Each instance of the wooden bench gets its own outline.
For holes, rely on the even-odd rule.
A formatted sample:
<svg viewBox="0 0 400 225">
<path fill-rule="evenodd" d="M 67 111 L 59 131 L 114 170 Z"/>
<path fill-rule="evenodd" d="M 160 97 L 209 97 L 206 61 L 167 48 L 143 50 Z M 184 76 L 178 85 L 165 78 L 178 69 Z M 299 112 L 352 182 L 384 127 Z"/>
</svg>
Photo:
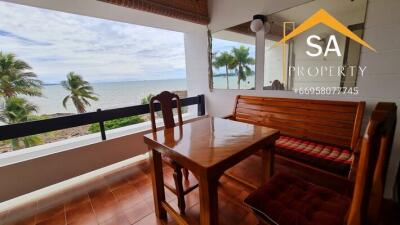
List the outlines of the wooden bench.
<svg viewBox="0 0 400 225">
<path fill-rule="evenodd" d="M 332 191 L 313 184 L 309 182 L 304 182 L 301 178 L 288 174 L 282 173 L 274 175 L 269 181 L 247 197 L 244 202 L 249 205 L 260 220 L 260 224 L 292 224 L 296 223 L 303 224 L 333 224 L 362 225 L 366 224 L 373 225 L 383 224 L 383 210 L 382 205 L 386 171 L 391 148 L 395 131 L 397 106 L 393 103 L 385 102 L 379 102 L 372 113 L 367 127 L 364 134 L 359 150 L 360 155 L 355 166 L 357 171 L 353 193 L 351 197 L 339 194 L 336 190 Z"/>
<path fill-rule="evenodd" d="M 354 152 L 360 140 L 360 132 L 365 105 L 365 102 L 314 100 L 245 96 L 237 96 L 233 114 L 225 118 L 238 121 L 265 126 L 281 130 L 281 136 L 276 143 L 276 165 L 288 168 L 296 172 L 302 173 L 306 176 L 313 177 L 321 173 L 344 178 L 349 176 L 353 162 Z"/>
</svg>

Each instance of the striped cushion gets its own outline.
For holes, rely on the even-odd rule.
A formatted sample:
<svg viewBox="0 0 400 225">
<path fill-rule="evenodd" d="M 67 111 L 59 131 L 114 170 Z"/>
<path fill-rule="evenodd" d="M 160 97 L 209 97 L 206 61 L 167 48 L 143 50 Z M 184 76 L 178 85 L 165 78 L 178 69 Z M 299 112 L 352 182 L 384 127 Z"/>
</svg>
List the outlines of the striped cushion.
<svg viewBox="0 0 400 225">
<path fill-rule="evenodd" d="M 353 160 L 353 156 L 352 152 L 348 149 L 344 149 L 337 147 L 315 142 L 292 137 L 282 136 L 276 141 L 277 153 L 290 158 L 298 160 L 329 171 L 343 175 L 347 175 L 349 171 L 351 164 Z"/>
</svg>

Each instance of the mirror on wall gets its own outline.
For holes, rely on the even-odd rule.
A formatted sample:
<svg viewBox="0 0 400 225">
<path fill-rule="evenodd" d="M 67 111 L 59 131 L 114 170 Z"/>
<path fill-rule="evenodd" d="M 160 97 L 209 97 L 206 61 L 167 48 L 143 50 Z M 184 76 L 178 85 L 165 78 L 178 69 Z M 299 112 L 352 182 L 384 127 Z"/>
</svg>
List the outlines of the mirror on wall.
<svg viewBox="0 0 400 225">
<path fill-rule="evenodd" d="M 266 16 L 271 28 L 265 36 L 264 90 L 296 90 L 300 88 L 321 87 L 344 87 L 349 88 L 356 87 L 357 78 L 365 72 L 359 65 L 359 61 L 361 50 L 361 45 L 343 34 L 338 32 L 335 26 L 329 27 L 322 23 L 318 23 L 286 41 L 284 44 L 278 42 L 284 37 L 289 36 L 291 32 L 316 13 L 322 9 L 362 39 L 363 34 L 367 3 L 367 0 L 344 0 L 339 2 L 336 0 L 317 0 L 292 8 Z M 318 20 L 324 17 L 318 16 Z"/>
<path fill-rule="evenodd" d="M 212 49 L 211 53 L 212 75 L 212 89 L 255 89 L 255 39 L 256 41 L 255 33 L 250 30 L 250 21 L 221 31 L 216 32 L 212 34 Z"/>
</svg>

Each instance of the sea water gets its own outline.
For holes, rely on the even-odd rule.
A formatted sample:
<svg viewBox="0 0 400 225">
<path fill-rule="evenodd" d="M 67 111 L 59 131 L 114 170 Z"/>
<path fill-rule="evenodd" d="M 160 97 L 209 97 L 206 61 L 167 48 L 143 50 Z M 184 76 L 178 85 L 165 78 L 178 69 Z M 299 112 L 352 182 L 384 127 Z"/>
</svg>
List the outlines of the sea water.
<svg viewBox="0 0 400 225">
<path fill-rule="evenodd" d="M 186 79 L 178 79 L 174 80 L 162 80 L 140 81 L 115 82 L 105 83 L 90 83 L 99 100 L 95 101 L 89 100 L 91 105 L 86 108 L 88 112 L 97 110 L 98 109 L 109 109 L 137 105 L 141 103 L 141 99 L 150 94 L 157 94 L 163 91 L 181 91 L 186 90 Z M 65 97 L 69 94 L 61 85 L 56 84 L 54 85 L 44 85 L 42 90 L 43 96 L 41 97 L 23 97 L 37 106 L 38 106 L 38 114 L 72 113 L 76 113 L 76 109 L 72 103 L 71 99 L 68 100 L 67 108 L 64 108 L 62 102 Z"/>
</svg>

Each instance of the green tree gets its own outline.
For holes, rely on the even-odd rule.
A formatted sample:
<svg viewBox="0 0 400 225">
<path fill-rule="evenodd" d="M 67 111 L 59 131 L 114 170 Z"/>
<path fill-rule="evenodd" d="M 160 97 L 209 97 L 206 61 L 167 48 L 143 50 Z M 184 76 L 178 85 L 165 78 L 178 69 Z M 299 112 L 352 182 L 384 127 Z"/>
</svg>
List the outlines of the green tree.
<svg viewBox="0 0 400 225">
<path fill-rule="evenodd" d="M 42 82 L 37 79 L 37 75 L 31 71 L 32 68 L 25 62 L 16 58 L 15 54 L 0 52 L 0 96 L 7 98 L 18 95 L 19 94 L 33 96 L 41 96 L 42 94 L 41 90 L 42 86 Z"/>
<path fill-rule="evenodd" d="M 235 58 L 229 53 L 227 52 L 222 52 L 219 56 L 215 57 L 214 61 L 213 62 L 213 66 L 217 69 L 222 68 L 220 67 L 225 67 L 226 77 L 227 89 L 229 89 L 229 69 L 233 69 L 234 67 Z"/>
<path fill-rule="evenodd" d="M 7 123 L 12 124 L 18 123 L 25 122 L 30 120 L 30 118 L 34 112 L 37 112 L 37 107 L 29 102 L 22 98 L 16 97 L 9 97 L 11 98 L 7 98 L 5 102 L 5 106 L 1 116 L 1 120 Z"/>
<path fill-rule="evenodd" d="M 249 48 L 243 47 L 245 46 L 241 46 L 238 48 L 234 47 L 232 50 L 232 54 L 234 58 L 234 62 L 233 62 L 232 66 L 236 68 L 236 72 L 238 76 L 238 87 L 240 90 L 240 82 L 241 80 L 246 81 L 247 76 L 249 76 L 253 73 L 249 65 L 254 65 L 255 63 L 255 59 L 251 57 L 249 57 Z"/>
<path fill-rule="evenodd" d="M 4 122 L 11 124 L 26 122 L 32 120 L 33 114 L 35 112 L 37 112 L 37 107 L 29 102 L 22 98 L 16 97 L 12 97 L 6 98 L 5 105 L 3 111 L 1 112 L 0 119 Z M 25 148 L 34 146 L 42 142 L 41 138 L 37 135 L 27 136 L 28 137 L 16 138 L 11 141 L 13 150 L 16 150 L 22 148 L 21 142 Z"/>
<path fill-rule="evenodd" d="M 105 130 L 109 130 L 117 128 L 144 122 L 146 121 L 141 117 L 139 116 L 130 116 L 132 117 L 121 118 L 104 122 L 104 124 Z M 100 131 L 100 127 L 98 123 L 94 124 L 90 124 L 92 125 L 89 127 L 89 132 L 94 133 L 98 132 Z"/>
<path fill-rule="evenodd" d="M 67 80 L 62 81 L 61 84 L 69 93 L 63 100 L 63 105 L 66 109 L 67 107 L 67 103 L 69 99 L 71 99 L 78 113 L 82 113 L 86 112 L 86 106 L 90 106 L 90 104 L 89 100 L 97 101 L 99 99 L 94 95 L 96 95 L 93 91 L 93 87 L 87 81 L 83 80 L 82 76 L 73 72 L 71 72 L 67 74 Z"/>
</svg>

